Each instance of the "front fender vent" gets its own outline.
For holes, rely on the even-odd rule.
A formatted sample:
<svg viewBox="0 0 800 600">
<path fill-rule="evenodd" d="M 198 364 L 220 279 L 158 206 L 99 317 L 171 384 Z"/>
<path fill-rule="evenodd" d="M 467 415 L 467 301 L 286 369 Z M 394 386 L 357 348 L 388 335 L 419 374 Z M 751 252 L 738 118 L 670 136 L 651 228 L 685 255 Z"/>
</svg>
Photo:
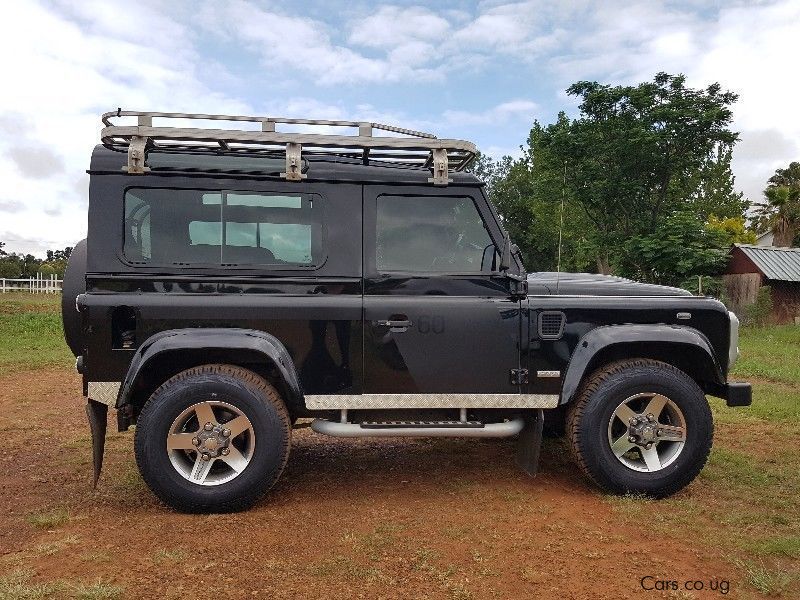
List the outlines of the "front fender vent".
<svg viewBox="0 0 800 600">
<path fill-rule="evenodd" d="M 561 338 L 564 329 L 566 318 L 563 312 L 557 311 L 543 311 L 539 314 L 538 325 L 538 334 L 541 339 L 552 340 Z"/>
</svg>

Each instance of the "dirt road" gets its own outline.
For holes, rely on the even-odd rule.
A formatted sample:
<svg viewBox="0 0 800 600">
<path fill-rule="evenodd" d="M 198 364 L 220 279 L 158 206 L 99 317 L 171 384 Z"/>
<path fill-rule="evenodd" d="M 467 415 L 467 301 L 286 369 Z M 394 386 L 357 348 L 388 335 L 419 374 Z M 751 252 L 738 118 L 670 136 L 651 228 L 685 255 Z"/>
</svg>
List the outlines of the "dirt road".
<svg viewBox="0 0 800 600">
<path fill-rule="evenodd" d="M 158 598 L 625 598 L 700 598 L 721 596 L 707 589 L 709 580 L 730 580 L 731 598 L 751 594 L 716 549 L 652 531 L 640 517 L 629 519 L 580 478 L 559 441 L 547 440 L 541 473 L 535 480 L 525 477 L 514 466 L 512 441 L 416 440 L 335 440 L 314 435 L 307 429 L 295 430 L 289 464 L 277 487 L 251 511 L 232 515 L 190 516 L 174 513 L 157 502 L 139 478 L 132 452 L 132 432 L 109 435 L 105 469 L 97 491 L 91 490 L 90 444 L 78 377 L 68 369 L 53 369 L 0 376 L 0 572 L 17 572 L 28 586 L 58 581 L 67 586 L 100 582 L 110 584 L 103 597 Z M 644 576 L 649 587 L 657 580 L 706 581 L 706 592 L 643 590 L 639 582 Z"/>
</svg>

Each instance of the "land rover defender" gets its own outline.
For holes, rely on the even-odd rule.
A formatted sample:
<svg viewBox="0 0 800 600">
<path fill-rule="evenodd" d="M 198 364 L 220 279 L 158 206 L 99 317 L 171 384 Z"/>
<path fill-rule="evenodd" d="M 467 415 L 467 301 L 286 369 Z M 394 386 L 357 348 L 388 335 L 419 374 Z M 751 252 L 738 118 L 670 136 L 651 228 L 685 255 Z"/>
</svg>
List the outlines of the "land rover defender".
<svg viewBox="0 0 800 600">
<path fill-rule="evenodd" d="M 477 151 L 471 143 L 375 123 L 173 113 L 118 111 L 104 114 L 101 141 L 91 157 L 87 238 L 73 252 L 65 279 L 63 314 L 67 342 L 77 358 L 93 440 L 96 485 L 102 462 L 108 407 L 114 407 L 119 431 L 134 427 L 135 460 L 148 487 L 168 505 L 186 512 L 232 511 L 249 507 L 274 485 L 288 459 L 293 428 L 309 421 L 314 432 L 331 436 L 454 436 L 492 438 L 517 436 L 517 462 L 530 475 L 536 472 L 545 411 L 563 427 L 578 466 L 589 479 L 608 492 L 666 497 L 687 485 L 700 472 L 712 447 L 713 423 L 706 394 L 724 398 L 731 407 L 751 404 L 751 385 L 727 381 L 737 354 L 738 319 L 719 302 L 680 290 L 591 274 L 526 273 L 518 249 L 510 240 L 479 179 L 465 170 Z"/>
</svg>

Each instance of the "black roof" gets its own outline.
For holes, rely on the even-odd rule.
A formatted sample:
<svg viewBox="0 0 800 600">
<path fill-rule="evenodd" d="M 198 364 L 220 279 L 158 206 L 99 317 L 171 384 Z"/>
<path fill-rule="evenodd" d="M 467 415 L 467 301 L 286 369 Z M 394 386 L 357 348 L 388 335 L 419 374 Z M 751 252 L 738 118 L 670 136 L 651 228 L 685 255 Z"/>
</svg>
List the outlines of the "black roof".
<svg viewBox="0 0 800 600">
<path fill-rule="evenodd" d="M 285 171 L 285 157 L 282 153 L 256 152 L 239 153 L 212 149 L 208 151 L 186 150 L 160 150 L 148 152 L 147 163 L 153 174 L 180 173 L 184 175 L 199 174 L 220 174 L 271 179 L 279 179 L 281 172 Z M 372 183 L 407 183 L 431 185 L 428 180 L 432 175 L 431 170 L 421 166 L 369 159 L 366 165 L 360 158 L 344 155 L 339 156 L 328 153 L 316 155 L 312 152 L 303 152 L 303 172 L 309 181 L 342 181 Z M 127 147 L 108 146 L 101 144 L 94 147 L 89 173 L 122 173 L 128 159 Z M 449 172 L 453 184 L 473 186 L 484 184 L 474 175 L 467 172 Z"/>
</svg>

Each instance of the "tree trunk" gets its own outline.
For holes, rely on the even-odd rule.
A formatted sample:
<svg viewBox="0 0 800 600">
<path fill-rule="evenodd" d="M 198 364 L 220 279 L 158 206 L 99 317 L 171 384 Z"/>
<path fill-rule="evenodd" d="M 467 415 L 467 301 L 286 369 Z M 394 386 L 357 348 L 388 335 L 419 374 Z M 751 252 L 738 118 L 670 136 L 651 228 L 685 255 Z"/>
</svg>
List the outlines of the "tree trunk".
<svg viewBox="0 0 800 600">
<path fill-rule="evenodd" d="M 607 251 L 598 254 L 596 258 L 597 267 L 598 273 L 605 275 L 611 275 L 611 270 L 609 262 L 609 256 Z"/>
<path fill-rule="evenodd" d="M 773 246 L 778 247 L 791 247 L 793 241 L 795 236 L 795 228 L 782 219 L 777 222 L 773 228 Z"/>
</svg>

